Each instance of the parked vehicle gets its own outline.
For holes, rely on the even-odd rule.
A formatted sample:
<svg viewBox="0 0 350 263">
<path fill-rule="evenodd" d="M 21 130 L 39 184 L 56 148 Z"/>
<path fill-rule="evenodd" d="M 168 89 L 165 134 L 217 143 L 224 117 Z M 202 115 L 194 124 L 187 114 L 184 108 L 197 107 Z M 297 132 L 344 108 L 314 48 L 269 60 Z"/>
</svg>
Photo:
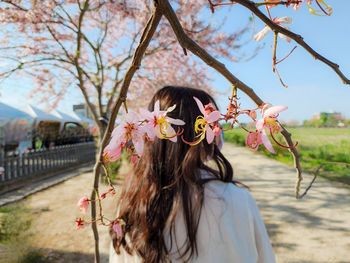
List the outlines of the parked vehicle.
<svg viewBox="0 0 350 263">
<path fill-rule="evenodd" d="M 86 122 L 88 119 L 83 121 L 79 120 L 77 116 L 73 116 L 57 111 L 50 113 L 45 112 L 31 105 L 18 109 L 3 103 L 0 103 L 0 150 L 8 155 L 16 155 L 24 153 L 31 150 L 49 149 L 55 146 L 79 143 L 93 141 L 93 137 L 90 131 L 91 123 L 86 126 Z"/>
</svg>

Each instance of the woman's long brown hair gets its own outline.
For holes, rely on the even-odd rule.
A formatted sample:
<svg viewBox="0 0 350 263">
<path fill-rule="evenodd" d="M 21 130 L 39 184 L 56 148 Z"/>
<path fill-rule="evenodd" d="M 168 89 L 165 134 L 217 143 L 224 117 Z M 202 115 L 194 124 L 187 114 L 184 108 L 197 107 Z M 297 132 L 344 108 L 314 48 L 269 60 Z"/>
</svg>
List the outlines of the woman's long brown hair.
<svg viewBox="0 0 350 263">
<path fill-rule="evenodd" d="M 185 262 L 198 255 L 197 243 L 196 239 L 201 210 L 204 199 L 204 184 L 212 179 L 203 179 L 199 170 L 204 170 L 213 175 L 214 180 L 218 180 L 226 182 L 233 182 L 233 168 L 214 143 L 209 145 L 205 140 L 195 146 L 190 146 L 182 141 L 180 137 L 176 143 L 163 139 L 156 139 L 152 142 L 146 142 L 144 153 L 130 175 L 129 174 L 125 180 L 118 206 L 119 210 L 118 218 L 123 219 L 126 224 L 124 230 L 125 234 L 122 239 L 118 238 L 114 232 L 110 231 L 116 252 L 120 253 L 120 249 L 125 249 L 129 254 L 136 253 L 147 263 L 170 262 L 168 255 L 172 248 L 166 245 L 164 237 L 165 229 L 170 229 L 169 233 L 171 241 L 175 224 L 175 217 L 178 210 L 182 208 L 187 235 L 186 242 L 179 253 L 181 261 Z M 149 110 L 153 111 L 154 103 L 159 99 L 161 111 L 175 104 L 177 108 L 167 116 L 185 121 L 183 136 L 187 141 L 195 141 L 194 124 L 198 115 L 202 115 L 192 96 L 196 97 L 204 104 L 212 103 L 217 107 L 213 98 L 204 91 L 187 87 L 165 86 L 156 93 L 149 104 Z M 205 164 L 208 159 L 212 159 L 216 165 L 216 169 L 210 167 Z"/>
</svg>

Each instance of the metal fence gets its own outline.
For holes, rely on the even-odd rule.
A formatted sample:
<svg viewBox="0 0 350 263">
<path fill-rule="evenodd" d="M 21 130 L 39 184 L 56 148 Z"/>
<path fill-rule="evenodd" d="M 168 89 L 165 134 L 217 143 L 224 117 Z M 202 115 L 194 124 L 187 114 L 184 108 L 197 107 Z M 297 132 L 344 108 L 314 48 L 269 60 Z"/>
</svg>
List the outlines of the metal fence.
<svg viewBox="0 0 350 263">
<path fill-rule="evenodd" d="M 0 171 L 0 184 L 15 181 L 22 178 L 28 178 L 33 176 L 37 177 L 38 176 L 65 170 L 85 163 L 93 162 L 95 159 L 95 146 L 94 142 L 89 142 L 85 143 L 81 143 L 70 145 L 66 145 L 54 147 L 51 149 L 32 151 L 19 155 L 8 156 L 4 155 L 0 156 L 0 167 L 3 167 L 4 171 Z"/>
</svg>

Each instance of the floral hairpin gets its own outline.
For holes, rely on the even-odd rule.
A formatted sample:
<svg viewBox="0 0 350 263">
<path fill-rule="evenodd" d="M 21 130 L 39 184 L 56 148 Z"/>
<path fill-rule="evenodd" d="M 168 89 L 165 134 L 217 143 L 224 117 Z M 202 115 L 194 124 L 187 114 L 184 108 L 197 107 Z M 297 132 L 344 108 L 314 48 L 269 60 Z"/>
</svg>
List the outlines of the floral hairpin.
<svg viewBox="0 0 350 263">
<path fill-rule="evenodd" d="M 140 110 L 140 114 L 133 112 L 128 112 L 125 117 L 125 121 L 119 125 L 113 130 L 110 142 L 104 149 L 104 160 L 106 163 L 118 160 L 121 156 L 123 148 L 129 149 L 132 153 L 133 157 L 142 155 L 145 140 L 153 141 L 157 137 L 161 139 L 168 139 L 174 142 L 177 142 L 177 137 L 180 133 L 175 131 L 171 124 L 180 126 L 185 125 L 185 122 L 181 120 L 168 117 L 167 114 L 173 111 L 176 107 L 176 104 L 165 110 L 160 110 L 160 104 L 158 99 L 155 103 L 153 112 L 143 109 Z"/>
</svg>

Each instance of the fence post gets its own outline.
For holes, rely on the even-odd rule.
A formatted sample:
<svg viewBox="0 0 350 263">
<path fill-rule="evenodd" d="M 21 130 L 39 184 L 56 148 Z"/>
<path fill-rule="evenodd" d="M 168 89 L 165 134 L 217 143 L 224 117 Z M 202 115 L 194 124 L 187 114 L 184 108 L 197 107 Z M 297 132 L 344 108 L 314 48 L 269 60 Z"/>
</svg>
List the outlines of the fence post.
<svg viewBox="0 0 350 263">
<path fill-rule="evenodd" d="M 0 181 L 5 181 L 5 172 L 6 174 L 5 167 L 5 161 L 4 144 L 5 146 L 4 139 L 4 131 L 3 127 L 0 127 Z"/>
</svg>

